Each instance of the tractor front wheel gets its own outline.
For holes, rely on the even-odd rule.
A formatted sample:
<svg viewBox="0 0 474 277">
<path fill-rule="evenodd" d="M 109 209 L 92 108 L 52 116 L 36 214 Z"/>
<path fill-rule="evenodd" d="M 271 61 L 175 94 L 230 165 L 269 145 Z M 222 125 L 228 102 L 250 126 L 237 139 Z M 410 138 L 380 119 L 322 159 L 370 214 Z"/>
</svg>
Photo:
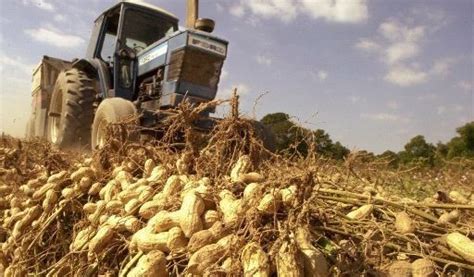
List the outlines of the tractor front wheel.
<svg viewBox="0 0 474 277">
<path fill-rule="evenodd" d="M 107 127 L 111 124 L 118 123 L 123 121 L 127 119 L 133 119 L 137 115 L 137 111 L 135 105 L 131 102 L 127 100 L 120 98 L 109 98 L 101 102 L 97 110 L 95 115 L 94 120 L 92 127 L 92 135 L 91 139 L 92 145 L 92 149 L 101 149 L 107 144 L 109 139 L 108 134 Z"/>
</svg>

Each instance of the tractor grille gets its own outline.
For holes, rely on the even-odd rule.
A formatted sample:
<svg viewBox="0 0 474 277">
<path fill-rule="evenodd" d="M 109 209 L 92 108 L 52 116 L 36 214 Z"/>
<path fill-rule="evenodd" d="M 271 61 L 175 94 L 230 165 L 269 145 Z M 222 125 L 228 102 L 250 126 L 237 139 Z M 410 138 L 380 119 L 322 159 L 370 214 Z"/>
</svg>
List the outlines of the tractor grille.
<svg viewBox="0 0 474 277">
<path fill-rule="evenodd" d="M 221 70 L 223 63 L 223 58 L 202 51 L 197 49 L 189 48 L 185 48 L 180 50 L 176 51 L 171 54 L 170 62 L 167 80 L 170 81 L 175 81 L 182 80 L 194 84 L 216 89 L 218 84 Z"/>
</svg>

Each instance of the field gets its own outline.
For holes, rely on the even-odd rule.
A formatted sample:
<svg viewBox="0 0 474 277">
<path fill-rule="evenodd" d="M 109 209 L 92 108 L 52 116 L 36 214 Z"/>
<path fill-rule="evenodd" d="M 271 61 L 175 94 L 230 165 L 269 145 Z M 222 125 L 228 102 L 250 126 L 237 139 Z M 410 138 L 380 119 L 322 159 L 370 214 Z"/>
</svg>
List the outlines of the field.
<svg viewBox="0 0 474 277">
<path fill-rule="evenodd" d="M 343 162 L 335 162 L 310 154 L 306 157 L 287 157 L 268 152 L 256 137 L 248 120 L 232 116 L 222 121 L 205 140 L 188 127 L 185 112 L 181 121 L 177 119 L 164 140 L 139 144 L 127 139 L 130 129 L 125 125 L 111 126 L 113 137 L 105 148 L 95 152 L 63 152 L 40 140 L 24 141 L 5 136 L 0 137 L 0 209 L 2 213 L 0 232 L 0 271 L 7 276 L 45 275 L 108 276 L 421 276 L 471 276 L 474 271 L 474 198 L 473 194 L 474 173 L 472 161 L 453 162 L 437 169 L 411 168 L 400 170 L 389 169 L 385 160 L 367 162 L 355 152 Z M 178 131 L 185 134 L 185 142 L 178 146 L 170 142 Z"/>
</svg>

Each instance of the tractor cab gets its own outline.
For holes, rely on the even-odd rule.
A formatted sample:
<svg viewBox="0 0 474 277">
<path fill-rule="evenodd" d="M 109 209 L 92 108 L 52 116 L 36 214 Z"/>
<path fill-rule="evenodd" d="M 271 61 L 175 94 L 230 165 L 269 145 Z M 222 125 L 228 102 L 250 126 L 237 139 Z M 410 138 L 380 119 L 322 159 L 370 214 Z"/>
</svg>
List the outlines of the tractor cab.
<svg viewBox="0 0 474 277">
<path fill-rule="evenodd" d="M 198 17 L 197 0 L 188 0 L 188 7 L 186 28 L 178 29 L 178 19 L 172 14 L 160 8 L 141 2 L 120 2 L 102 14 L 96 21 L 87 55 L 87 59 L 99 60 L 108 73 L 109 78 L 104 77 L 99 79 L 108 80 L 101 98 L 119 97 L 137 103 L 139 110 L 143 108 L 152 112 L 175 107 L 185 98 L 192 103 L 199 103 L 213 100 L 216 95 L 222 67 L 227 54 L 227 48 L 228 42 L 211 34 L 214 29 L 214 20 Z"/>
<path fill-rule="evenodd" d="M 120 2 L 103 13 L 95 22 L 90 42 L 86 56 L 89 59 L 99 59 L 107 65 L 110 76 L 117 76 L 111 80 L 110 87 L 113 89 L 108 96 L 118 96 L 132 100 L 134 87 L 136 84 L 136 75 L 137 69 L 136 58 L 138 54 L 150 45 L 171 34 L 178 30 L 178 19 L 170 13 L 157 7 L 144 3 Z"/>
</svg>

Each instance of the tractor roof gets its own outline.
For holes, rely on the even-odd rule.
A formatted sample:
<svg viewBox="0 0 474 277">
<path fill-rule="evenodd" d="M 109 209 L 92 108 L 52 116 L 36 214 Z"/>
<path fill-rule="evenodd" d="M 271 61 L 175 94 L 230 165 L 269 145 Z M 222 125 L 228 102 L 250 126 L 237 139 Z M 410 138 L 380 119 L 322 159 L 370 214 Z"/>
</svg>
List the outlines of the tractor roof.
<svg viewBox="0 0 474 277">
<path fill-rule="evenodd" d="M 144 2 L 140 0 L 121 0 L 120 2 L 110 8 L 106 11 L 103 13 L 106 13 L 111 10 L 115 9 L 116 7 L 120 5 L 125 4 L 129 6 L 134 6 L 144 8 L 156 12 L 160 13 L 177 21 L 178 21 L 178 19 L 174 14 L 154 5 Z"/>
</svg>

